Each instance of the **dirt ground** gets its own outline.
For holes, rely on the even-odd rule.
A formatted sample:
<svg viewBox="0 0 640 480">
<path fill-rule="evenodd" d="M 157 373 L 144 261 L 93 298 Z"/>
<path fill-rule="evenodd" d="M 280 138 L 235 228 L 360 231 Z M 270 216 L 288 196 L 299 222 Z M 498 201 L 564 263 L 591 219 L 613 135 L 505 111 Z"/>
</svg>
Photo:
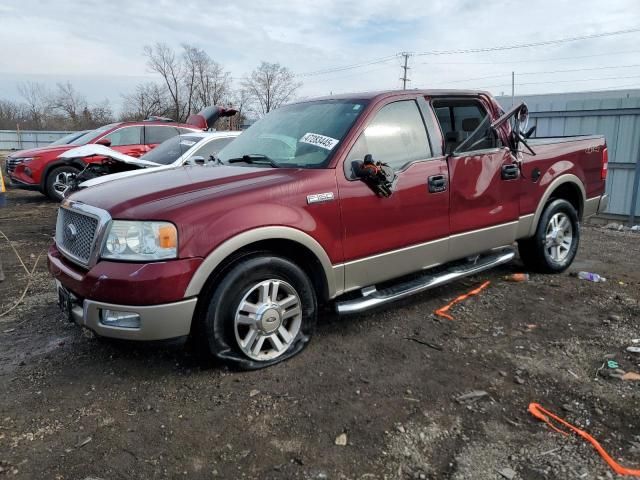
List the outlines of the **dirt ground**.
<svg viewBox="0 0 640 480">
<path fill-rule="evenodd" d="M 204 369 L 182 346 L 107 342 L 87 336 L 58 313 L 53 282 L 47 273 L 45 252 L 54 231 L 56 205 L 37 193 L 10 190 L 6 208 L 0 208 L 0 226 L 33 274 L 28 294 L 20 306 L 0 318 L 0 478 L 101 479 L 175 478 L 320 479 L 595 479 L 616 478 L 590 445 L 574 436 L 563 437 L 527 413 L 529 402 L 537 402 L 594 435 L 615 459 L 628 466 L 640 468 L 640 383 L 608 376 L 615 371 L 602 364 L 615 359 L 623 370 L 640 372 L 640 355 L 625 351 L 640 334 L 640 234 L 585 226 L 577 260 L 568 273 L 554 276 L 533 275 L 527 283 L 507 283 L 502 277 L 523 268 L 517 263 L 444 287 L 374 312 L 344 319 L 324 312 L 313 341 L 303 353 L 284 363 L 262 371 L 239 373 L 221 367 Z M 0 285 L 0 315 L 16 303 L 29 279 L 6 239 L 0 237 L 0 253 L 6 278 Z M 435 317 L 432 311 L 488 279 L 489 289 L 453 308 L 454 321 Z M 595 271 L 607 277 L 607 283 L 588 283 L 569 274 L 579 270 Z M 456 401 L 461 395 L 480 390 L 488 394 L 466 402 Z M 340 434 L 346 434 L 346 445 L 335 445 Z"/>
</svg>

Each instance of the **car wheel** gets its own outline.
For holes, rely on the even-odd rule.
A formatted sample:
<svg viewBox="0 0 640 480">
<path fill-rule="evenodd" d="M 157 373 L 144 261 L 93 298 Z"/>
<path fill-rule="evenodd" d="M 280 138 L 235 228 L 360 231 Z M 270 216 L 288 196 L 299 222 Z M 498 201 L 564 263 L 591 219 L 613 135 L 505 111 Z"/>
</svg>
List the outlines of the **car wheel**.
<svg viewBox="0 0 640 480">
<path fill-rule="evenodd" d="M 200 332 L 204 352 L 233 366 L 243 369 L 254 369 L 266 367 L 287 359 L 300 352 L 310 340 L 316 323 L 317 309 L 316 293 L 310 280 L 303 270 L 288 259 L 269 255 L 261 254 L 238 261 L 225 273 L 215 288 L 202 318 Z"/>
<path fill-rule="evenodd" d="M 533 270 L 545 273 L 558 273 L 567 269 L 573 261 L 577 253 L 580 236 L 580 225 L 577 212 L 571 203 L 562 199 L 558 199 L 549 203 L 542 214 L 534 237 L 518 241 L 520 257 L 527 267 Z"/>
<path fill-rule="evenodd" d="M 73 180 L 80 170 L 72 166 L 62 166 L 53 169 L 48 175 L 46 180 L 45 191 L 46 195 L 53 200 L 58 201 L 63 200 L 68 191 L 73 186 Z"/>
</svg>

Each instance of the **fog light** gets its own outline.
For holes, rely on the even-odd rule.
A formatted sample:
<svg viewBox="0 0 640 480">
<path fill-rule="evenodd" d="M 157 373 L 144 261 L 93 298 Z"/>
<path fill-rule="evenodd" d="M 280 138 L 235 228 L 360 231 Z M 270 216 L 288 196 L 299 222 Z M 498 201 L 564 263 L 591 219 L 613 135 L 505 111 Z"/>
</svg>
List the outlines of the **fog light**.
<svg viewBox="0 0 640 480">
<path fill-rule="evenodd" d="M 120 311 L 105 309 L 100 309 L 100 323 L 106 326 L 110 326 L 124 328 L 140 328 L 141 321 L 139 314 L 132 312 Z"/>
<path fill-rule="evenodd" d="M 27 176 L 32 177 L 32 171 L 28 167 L 24 169 L 24 172 Z"/>
</svg>

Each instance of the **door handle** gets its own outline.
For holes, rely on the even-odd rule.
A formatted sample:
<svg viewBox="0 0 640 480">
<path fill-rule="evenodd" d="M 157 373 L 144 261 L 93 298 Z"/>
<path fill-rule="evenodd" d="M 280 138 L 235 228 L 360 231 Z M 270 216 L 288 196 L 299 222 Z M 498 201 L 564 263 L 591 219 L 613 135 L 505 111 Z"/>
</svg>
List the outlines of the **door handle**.
<svg viewBox="0 0 640 480">
<path fill-rule="evenodd" d="M 502 168 L 501 176 L 503 180 L 508 180 L 517 179 L 519 176 L 519 167 L 517 163 L 513 163 L 511 164 L 503 165 Z"/>
<path fill-rule="evenodd" d="M 447 179 L 445 175 L 435 175 L 428 177 L 428 189 L 430 193 L 437 193 L 441 192 L 446 191 L 447 187 Z"/>
</svg>

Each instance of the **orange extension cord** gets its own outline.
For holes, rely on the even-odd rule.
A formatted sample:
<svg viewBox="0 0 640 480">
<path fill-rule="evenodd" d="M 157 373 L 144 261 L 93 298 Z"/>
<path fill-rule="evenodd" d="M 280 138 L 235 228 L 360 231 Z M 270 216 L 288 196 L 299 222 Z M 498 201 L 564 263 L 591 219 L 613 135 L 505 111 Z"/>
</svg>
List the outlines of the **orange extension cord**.
<svg viewBox="0 0 640 480">
<path fill-rule="evenodd" d="M 448 304 L 435 311 L 434 313 L 439 316 L 446 318 L 450 320 L 454 320 L 454 318 L 446 312 L 453 306 L 458 303 L 468 298 L 468 297 L 476 295 L 489 286 L 491 282 L 490 281 L 486 281 L 476 289 L 472 290 L 466 294 L 460 296 L 456 298 Z"/>
<path fill-rule="evenodd" d="M 624 467 L 616 462 L 604 449 L 597 440 L 583 430 L 581 430 L 545 409 L 539 403 L 530 403 L 528 409 L 532 415 L 549 425 L 552 429 L 561 434 L 566 436 L 570 433 L 560 429 L 551 422 L 552 419 L 569 429 L 590 443 L 610 467 L 619 475 L 633 476 L 640 477 L 640 469 L 631 469 Z"/>
</svg>

